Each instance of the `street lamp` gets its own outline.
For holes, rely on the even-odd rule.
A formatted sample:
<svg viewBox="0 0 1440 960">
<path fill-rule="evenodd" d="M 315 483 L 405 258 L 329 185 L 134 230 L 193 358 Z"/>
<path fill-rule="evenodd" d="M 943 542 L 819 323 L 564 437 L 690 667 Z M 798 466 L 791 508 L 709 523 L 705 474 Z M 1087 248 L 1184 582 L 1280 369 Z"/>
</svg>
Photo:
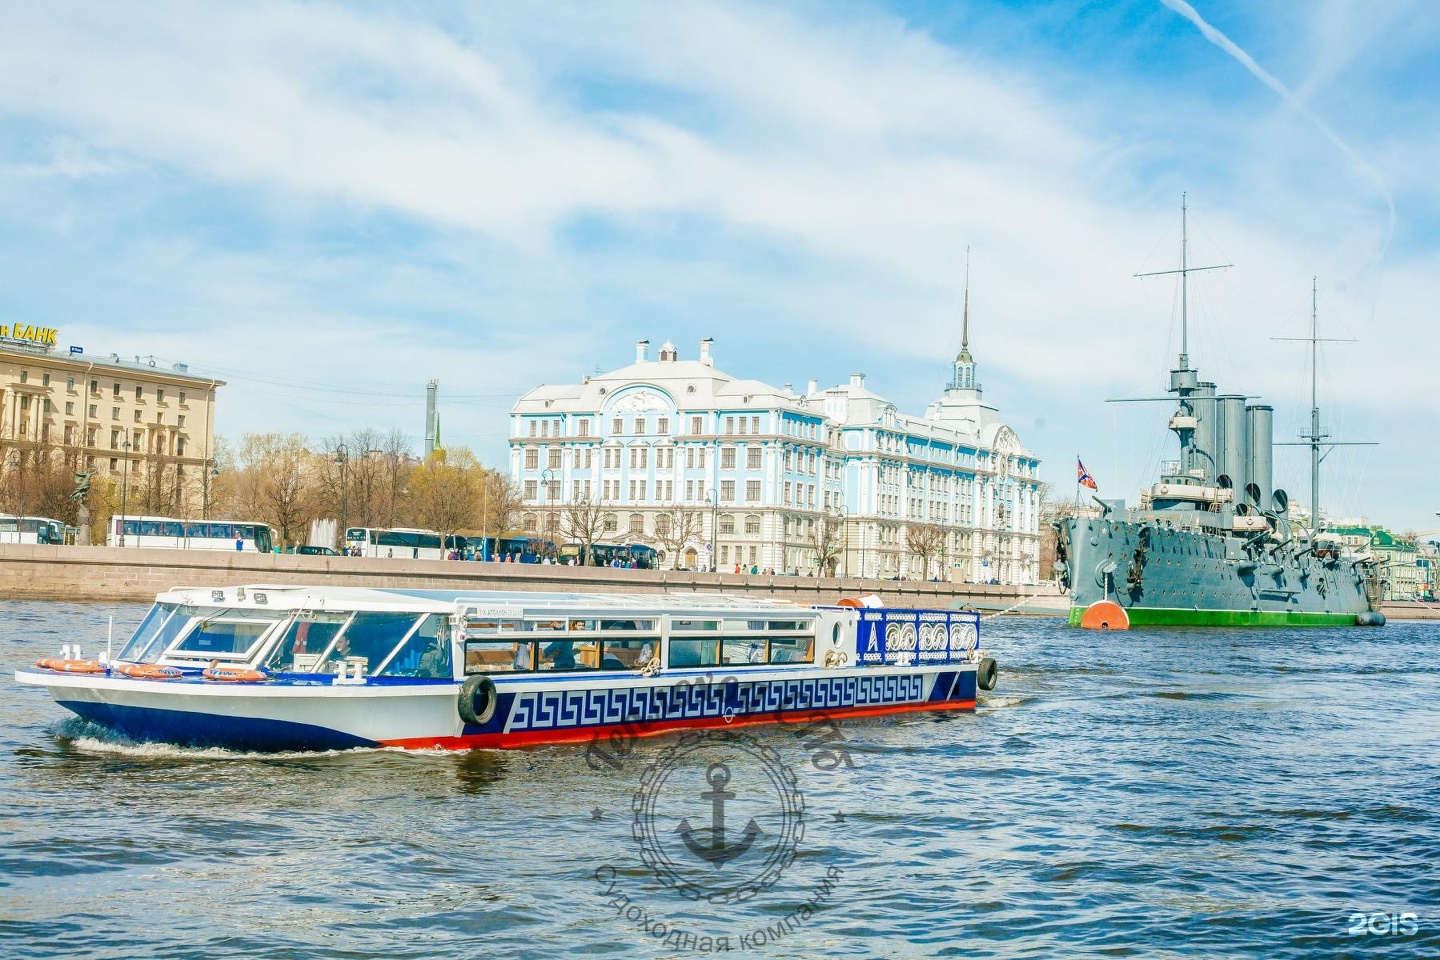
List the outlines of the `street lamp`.
<svg viewBox="0 0 1440 960">
<path fill-rule="evenodd" d="M 13 463 L 16 474 L 17 504 L 17 543 L 21 526 L 18 521 L 23 517 L 23 453 L 17 449 L 14 453 Z"/>
<path fill-rule="evenodd" d="M 554 519 L 551 513 L 553 499 L 551 485 L 553 481 L 554 471 L 550 467 L 541 471 L 541 493 L 538 501 L 544 521 L 546 534 L 551 539 L 553 547 L 554 527 Z"/>
<path fill-rule="evenodd" d="M 341 530 L 342 541 L 348 526 L 348 449 L 342 441 L 337 446 L 333 461 L 340 471 L 342 493 Z"/>
<path fill-rule="evenodd" d="M 125 547 L 125 532 L 126 510 L 128 486 L 129 453 L 131 449 L 131 441 L 127 438 L 122 445 L 125 461 L 124 470 L 122 478 L 122 501 L 121 520 L 119 536 L 119 547 Z"/>
<path fill-rule="evenodd" d="M 842 538 L 842 548 L 841 565 L 844 575 L 850 575 L 850 570 L 848 564 L 848 513 L 845 504 L 841 503 L 837 508 Z"/>
<path fill-rule="evenodd" d="M 718 572 L 719 553 L 718 530 L 718 489 L 713 487 L 708 491 L 702 493 L 702 497 L 712 500 L 712 526 L 710 567 L 712 572 Z"/>
<path fill-rule="evenodd" d="M 202 520 L 208 520 L 208 507 L 209 487 L 220 472 L 213 459 L 207 459 L 205 466 L 205 471 L 202 477 Z"/>
</svg>

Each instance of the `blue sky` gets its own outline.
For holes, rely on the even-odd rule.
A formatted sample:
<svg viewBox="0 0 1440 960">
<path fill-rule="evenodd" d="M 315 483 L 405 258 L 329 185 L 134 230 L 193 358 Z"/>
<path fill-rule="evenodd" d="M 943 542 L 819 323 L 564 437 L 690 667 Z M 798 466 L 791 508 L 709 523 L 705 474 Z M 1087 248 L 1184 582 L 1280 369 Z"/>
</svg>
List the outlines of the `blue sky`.
<svg viewBox="0 0 1440 960">
<path fill-rule="evenodd" d="M 1105 404 L 1106 398 L 1157 395 L 1179 346 L 1174 283 L 1131 276 L 1177 263 L 1179 195 L 1189 191 L 1194 257 L 1236 264 L 1193 284 L 1191 357 L 1205 375 L 1276 406 L 1277 440 L 1295 436 L 1309 414 L 1304 351 L 1272 338 L 1305 334 L 1311 276 L 1318 276 L 1323 330 L 1356 341 L 1324 348 L 1322 400 L 1331 432 L 1379 445 L 1339 449 L 1326 460 L 1326 508 L 1407 529 L 1440 528 L 1436 307 L 1440 300 L 1440 127 L 1436 109 L 1440 7 L 1422 2 L 1072 2 L 1066 3 L 501 3 L 7 4 L 0 42 L 0 321 L 54 326 L 90 353 L 158 356 L 225 379 L 219 432 L 284 429 L 321 437 L 368 424 L 422 434 L 424 382 L 438 377 L 445 439 L 502 461 L 509 405 L 525 389 L 627 364 L 636 339 L 673 340 L 687 357 L 710 335 L 722 370 L 775 383 L 841 382 L 851 373 L 917 414 L 945 382 L 957 345 L 966 247 L 971 248 L 972 345 L 985 387 L 1059 489 L 1069 491 L 1078 453 L 1109 495 L 1132 497 L 1171 453 L 1162 407 Z M 1281 453 L 1276 478 L 1301 500 L 1308 496 L 1301 452 Z"/>
</svg>

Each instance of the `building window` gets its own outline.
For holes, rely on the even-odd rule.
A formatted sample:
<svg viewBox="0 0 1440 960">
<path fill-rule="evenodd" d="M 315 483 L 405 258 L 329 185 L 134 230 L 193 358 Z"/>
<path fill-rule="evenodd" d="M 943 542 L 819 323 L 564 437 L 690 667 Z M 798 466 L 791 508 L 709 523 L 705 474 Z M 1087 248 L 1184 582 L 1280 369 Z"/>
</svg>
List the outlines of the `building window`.
<svg viewBox="0 0 1440 960">
<path fill-rule="evenodd" d="M 121 385 L 117 382 L 113 384 L 113 399 L 119 399 L 121 395 Z"/>
<path fill-rule="evenodd" d="M 669 432 L 669 421 L 667 417 L 659 417 L 657 423 L 657 433 L 661 435 L 667 435 Z"/>
<path fill-rule="evenodd" d="M 538 488 L 537 481 L 533 480 L 526 480 L 524 487 L 524 498 L 527 500 L 534 500 L 537 498 Z"/>
<path fill-rule="evenodd" d="M 739 419 L 738 427 L 739 425 L 739 434 L 744 435 L 747 433 L 746 426 L 746 418 L 742 416 Z"/>
<path fill-rule="evenodd" d="M 66 401 L 66 407 L 65 412 L 67 416 L 73 416 L 74 406 L 74 402 Z"/>
<path fill-rule="evenodd" d="M 724 480 L 721 484 L 721 499 L 726 502 L 734 502 L 735 496 L 735 482 L 732 480 Z"/>
<path fill-rule="evenodd" d="M 91 428 L 87 433 L 86 442 L 87 446 L 91 447 L 95 446 L 96 428 Z"/>
<path fill-rule="evenodd" d="M 746 481 L 746 500 L 753 503 L 760 501 L 761 491 L 761 481 L 756 480 Z"/>
<path fill-rule="evenodd" d="M 695 450 L 693 447 L 687 449 L 686 463 L 685 464 L 687 468 L 693 469 L 695 466 Z"/>
<path fill-rule="evenodd" d="M 729 514 L 721 514 L 719 520 L 719 530 L 721 534 L 734 534 L 735 530 L 734 516 Z"/>
<path fill-rule="evenodd" d="M 67 391 L 74 391 L 75 385 L 75 378 L 72 376 L 67 377 Z"/>
<path fill-rule="evenodd" d="M 760 516 L 755 514 L 750 514 L 745 517 L 745 533 L 748 535 L 757 535 L 761 533 L 761 525 L 762 521 Z"/>
<path fill-rule="evenodd" d="M 734 416 L 727 416 L 725 419 L 725 433 L 729 435 L 734 433 Z"/>
<path fill-rule="evenodd" d="M 534 437 L 537 436 L 538 428 L 537 422 L 531 420 L 528 425 L 528 432 L 530 437 Z"/>
<path fill-rule="evenodd" d="M 646 431 L 646 418 L 637 416 L 635 419 L 635 435 L 644 435 Z"/>
<path fill-rule="evenodd" d="M 52 406 L 49 397 L 44 397 L 42 406 L 43 408 L 43 413 L 48 414 L 52 412 Z"/>
<path fill-rule="evenodd" d="M 747 468 L 753 470 L 761 468 L 761 449 L 757 446 L 752 446 L 747 449 Z"/>
<path fill-rule="evenodd" d="M 728 446 L 721 449 L 721 469 L 734 469 L 736 461 L 736 452 L 734 446 Z"/>
<path fill-rule="evenodd" d="M 178 421 L 178 427 L 183 428 L 185 425 L 185 415 L 179 415 L 177 419 Z"/>
<path fill-rule="evenodd" d="M 90 380 L 90 392 L 98 396 L 99 392 L 98 380 Z"/>
<path fill-rule="evenodd" d="M 701 447 L 698 451 L 697 462 L 698 460 L 697 467 L 700 469 L 704 469 L 706 465 L 706 448 Z"/>
<path fill-rule="evenodd" d="M 142 414 L 141 410 L 135 410 L 133 413 L 134 423 L 141 423 Z"/>
<path fill-rule="evenodd" d="M 539 453 L 538 448 L 531 447 L 525 450 L 525 469 L 531 470 L 538 469 L 538 463 Z"/>
<path fill-rule="evenodd" d="M 66 425 L 64 429 L 64 444 L 68 446 L 73 443 L 74 435 L 74 430 L 72 425 Z"/>
<path fill-rule="evenodd" d="M 24 384 L 28 382 L 28 371 L 22 370 L 20 374 L 20 383 Z"/>
<path fill-rule="evenodd" d="M 548 452 L 548 467 L 551 469 L 561 469 L 561 456 L 562 452 L 560 448 L 556 447 L 551 447 Z"/>
<path fill-rule="evenodd" d="M 113 449 L 120 449 L 120 431 L 112 429 L 110 439 L 110 447 Z"/>
<path fill-rule="evenodd" d="M 582 437 L 587 437 L 590 433 L 590 424 L 588 420 L 583 419 L 578 422 L 578 435 Z"/>
<path fill-rule="evenodd" d="M 109 469 L 112 473 L 117 471 L 118 467 L 118 458 L 110 458 L 109 465 Z"/>
<path fill-rule="evenodd" d="M 604 531 L 614 533 L 618 528 L 618 518 L 614 513 L 605 514 L 604 521 Z"/>
<path fill-rule="evenodd" d="M 542 421 L 540 425 L 540 435 L 543 437 L 549 437 L 549 421 Z"/>
<path fill-rule="evenodd" d="M 633 534 L 644 534 L 644 519 L 642 514 L 636 513 L 631 513 L 628 518 L 628 531 Z"/>
<path fill-rule="evenodd" d="M 699 416 L 692 416 L 691 421 L 691 435 L 700 435 L 703 431 L 703 418 Z"/>
<path fill-rule="evenodd" d="M 178 393 L 178 403 L 182 406 L 186 404 L 186 393 L 182 391 Z"/>
<path fill-rule="evenodd" d="M 163 388 L 156 388 L 156 398 L 157 402 L 164 402 L 165 397 Z"/>
<path fill-rule="evenodd" d="M 47 387 L 50 385 L 50 375 L 47 373 L 42 373 L 42 386 Z"/>
<path fill-rule="evenodd" d="M 658 537 L 668 537 L 670 532 L 670 517 L 666 514 L 659 514 L 655 520 L 655 532 Z"/>
<path fill-rule="evenodd" d="M 182 437 L 177 439 L 176 444 L 176 454 L 179 456 L 185 456 L 186 439 Z"/>
<path fill-rule="evenodd" d="M 135 400 L 138 402 L 143 400 L 143 387 L 137 385 L 135 389 Z"/>
<path fill-rule="evenodd" d="M 619 417 L 612 418 L 612 435 L 619 435 L 623 434 L 623 420 Z"/>
<path fill-rule="evenodd" d="M 760 432 L 760 418 L 754 415 L 751 419 L 751 433 L 758 435 Z"/>
</svg>

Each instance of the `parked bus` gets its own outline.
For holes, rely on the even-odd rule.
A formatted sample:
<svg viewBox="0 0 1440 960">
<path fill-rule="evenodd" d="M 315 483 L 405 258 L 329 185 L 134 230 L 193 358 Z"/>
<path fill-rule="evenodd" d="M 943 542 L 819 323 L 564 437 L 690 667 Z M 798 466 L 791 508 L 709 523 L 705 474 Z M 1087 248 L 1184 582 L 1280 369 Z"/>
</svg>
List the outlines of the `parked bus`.
<svg viewBox="0 0 1440 960">
<path fill-rule="evenodd" d="M 10 543 L 64 545 L 66 524 L 56 519 L 39 517 L 18 517 L 11 515 L 0 515 L 0 543 Z"/>
<path fill-rule="evenodd" d="M 264 523 L 249 521 L 194 521 L 152 516 L 118 516 L 112 516 L 107 526 L 107 545 L 112 547 L 220 550 L 266 553 L 272 552 L 274 540 L 271 527 Z"/>
<path fill-rule="evenodd" d="M 654 569 L 657 565 L 657 551 L 652 547 L 642 544 L 594 543 L 591 547 L 591 566 L 610 566 L 617 561 L 622 566 L 632 566 L 641 569 Z"/>
<path fill-rule="evenodd" d="M 499 538 L 474 536 L 467 538 L 467 543 L 473 552 L 473 559 L 488 561 L 504 561 L 530 563 L 541 563 L 547 556 L 556 558 L 555 545 L 550 541 L 533 537 L 503 537 Z"/>
<path fill-rule="evenodd" d="M 450 551 L 463 551 L 466 544 L 466 538 L 455 536 L 447 538 L 444 551 L 441 545 L 441 535 L 436 531 L 412 528 L 371 528 L 353 527 L 347 529 L 345 535 L 345 553 L 354 556 L 411 559 L 444 559 Z"/>
</svg>

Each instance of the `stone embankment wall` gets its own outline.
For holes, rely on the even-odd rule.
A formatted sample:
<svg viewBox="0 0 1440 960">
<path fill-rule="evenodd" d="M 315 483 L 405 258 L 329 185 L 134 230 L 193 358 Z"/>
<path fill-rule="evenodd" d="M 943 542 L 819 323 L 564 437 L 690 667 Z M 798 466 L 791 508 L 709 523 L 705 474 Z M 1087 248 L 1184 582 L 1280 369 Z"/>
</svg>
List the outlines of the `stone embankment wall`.
<svg viewBox="0 0 1440 960">
<path fill-rule="evenodd" d="M 260 554 L 246 552 L 0 545 L 0 599 L 151 600 L 158 593 L 175 586 L 296 585 L 319 584 L 422 589 L 638 593 L 724 592 L 814 604 L 870 592 L 879 594 L 889 606 L 951 608 L 958 603 L 973 603 L 979 609 L 1001 609 L 1024 599 L 1025 612 L 1066 613 L 1069 603 L 1050 586 L 1011 586 L 654 571 L 545 565 Z"/>
</svg>

